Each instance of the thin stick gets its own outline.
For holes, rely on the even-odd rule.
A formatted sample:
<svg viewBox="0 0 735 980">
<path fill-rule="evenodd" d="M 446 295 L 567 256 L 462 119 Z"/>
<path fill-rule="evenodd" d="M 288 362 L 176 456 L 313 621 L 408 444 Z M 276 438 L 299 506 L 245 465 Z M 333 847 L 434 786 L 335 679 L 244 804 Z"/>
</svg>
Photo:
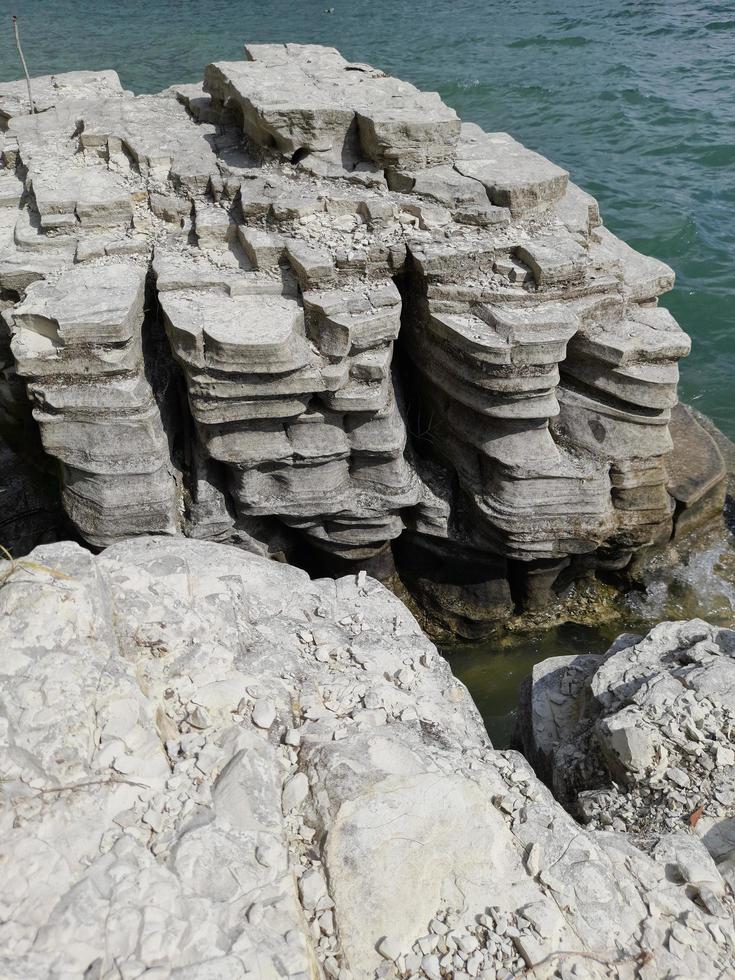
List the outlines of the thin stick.
<svg viewBox="0 0 735 980">
<path fill-rule="evenodd" d="M 560 950 L 549 954 L 534 965 L 523 968 L 513 975 L 518 976 L 532 976 L 538 968 L 557 958 L 566 957 L 578 957 L 593 960 L 605 966 L 609 966 L 636 963 L 643 965 L 650 963 L 654 957 L 649 950 L 642 950 L 637 954 L 622 958 L 609 957 L 605 954 L 578 950 Z"/>
<path fill-rule="evenodd" d="M 77 782 L 77 783 L 42 789 L 38 789 L 38 795 L 58 793 L 80 789 L 92 786 L 111 784 L 116 785 L 124 784 L 146 789 L 150 788 L 147 784 L 123 778 L 101 778 Z"/>
<path fill-rule="evenodd" d="M 36 111 L 33 99 L 29 74 L 20 41 L 17 17 L 14 14 L 12 18 L 13 23 L 16 45 L 24 72 L 27 84 L 30 109 L 31 115 Z"/>
</svg>

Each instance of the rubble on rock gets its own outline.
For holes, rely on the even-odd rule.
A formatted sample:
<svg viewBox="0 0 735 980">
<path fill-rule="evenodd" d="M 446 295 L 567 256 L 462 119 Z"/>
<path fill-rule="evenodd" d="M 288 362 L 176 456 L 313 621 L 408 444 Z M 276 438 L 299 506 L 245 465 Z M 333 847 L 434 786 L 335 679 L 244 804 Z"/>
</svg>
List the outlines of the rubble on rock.
<svg viewBox="0 0 735 980">
<path fill-rule="evenodd" d="M 550 658 L 535 667 L 526 694 L 519 729 L 526 753 L 563 803 L 591 827 L 609 827 L 627 833 L 658 855 L 685 829 L 691 828 L 712 855 L 707 862 L 697 857 L 697 867 L 715 869 L 713 858 L 731 886 L 735 888 L 735 631 L 711 626 L 699 619 L 681 622 L 665 622 L 655 627 L 645 638 L 623 634 L 605 655 Z"/>
<path fill-rule="evenodd" d="M 19 82 L 0 87 L 0 296 L 16 373 L 26 382 L 46 452 L 59 461 L 64 506 L 85 540 L 100 547 L 131 534 L 177 532 L 240 544 L 261 554 L 292 555 L 306 545 L 327 570 L 365 566 L 387 578 L 394 544 L 402 578 L 433 617 L 470 636 L 511 611 L 514 603 L 542 604 L 565 566 L 622 568 L 636 549 L 670 538 L 673 521 L 688 528 L 721 508 L 725 466 L 710 436 L 684 411 L 671 429 L 680 359 L 690 342 L 656 297 L 674 283 L 671 269 L 632 250 L 603 227 L 595 200 L 568 180 L 566 172 L 502 133 L 487 133 L 460 120 L 440 99 L 366 65 L 350 64 L 331 48 L 291 45 L 248 45 L 246 61 L 210 64 L 200 85 L 175 86 L 156 96 L 124 93 L 114 73 L 72 73 L 35 81 L 40 114 L 27 114 Z M 0 403 L 19 398 L 17 378 L 0 379 Z M 672 447 L 671 433 L 681 434 L 682 463 Z M 705 447 L 689 466 L 690 445 Z M 0 331 L 0 359 L 9 342 Z"/>
<path fill-rule="evenodd" d="M 536 977 L 636 978 L 731 976 L 735 970 L 733 899 L 696 834 L 674 834 L 650 857 L 619 832 L 579 828 L 517 753 L 493 751 L 467 692 L 400 602 L 366 574 L 312 581 L 304 572 L 224 545 L 157 536 L 115 545 L 96 557 L 73 543 L 42 546 L 23 564 L 0 563 L 0 611 L 4 640 L 0 754 L 2 781 L 0 973 L 8 978 L 165 976 L 177 980 L 247 977 L 408 978 L 509 978 L 531 966 Z M 700 660 L 713 654 L 699 638 Z"/>
</svg>

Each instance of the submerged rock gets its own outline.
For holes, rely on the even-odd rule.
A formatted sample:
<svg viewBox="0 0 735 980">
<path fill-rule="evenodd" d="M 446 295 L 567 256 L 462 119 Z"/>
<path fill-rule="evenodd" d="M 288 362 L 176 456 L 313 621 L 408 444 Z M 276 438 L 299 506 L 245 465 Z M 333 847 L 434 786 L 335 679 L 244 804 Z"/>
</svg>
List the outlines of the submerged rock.
<svg viewBox="0 0 735 980">
<path fill-rule="evenodd" d="M 117 544 L 96 557 L 69 542 L 37 548 L 28 563 L 0 564 L 0 611 L 4 640 L 0 794 L 2 798 L 0 974 L 17 978 L 157 976 L 176 978 L 305 977 L 509 977 L 534 966 L 534 976 L 725 978 L 735 971 L 732 897 L 702 843 L 691 831 L 663 841 L 652 856 L 637 849 L 625 833 L 579 828 L 517 753 L 493 751 L 473 703 L 404 606 L 382 586 L 364 575 L 313 581 L 300 570 L 218 544 L 158 537 Z"/>
<path fill-rule="evenodd" d="M 543 607 L 559 583 L 596 567 L 621 569 L 635 553 L 720 512 L 724 482 L 722 461 L 712 437 L 677 407 L 678 360 L 689 351 L 689 339 L 656 300 L 674 281 L 669 267 L 635 252 L 604 228 L 595 199 L 569 181 L 568 173 L 505 135 L 464 123 L 438 98 L 366 65 L 348 63 L 335 49 L 287 44 L 247 46 L 246 60 L 208 65 L 202 85 L 175 86 L 155 96 L 124 93 L 114 73 L 73 73 L 35 80 L 39 114 L 26 113 L 21 83 L 0 84 L 0 306 L 8 330 L 0 330 L 0 359 L 12 367 L 0 377 L 1 420 L 27 389 L 46 452 L 58 462 L 64 507 L 85 541 L 99 548 L 136 533 L 181 533 L 235 543 L 261 554 L 291 557 L 331 572 L 366 567 L 388 581 L 396 568 L 431 620 L 465 635 L 482 633 L 517 606 Z"/>
</svg>

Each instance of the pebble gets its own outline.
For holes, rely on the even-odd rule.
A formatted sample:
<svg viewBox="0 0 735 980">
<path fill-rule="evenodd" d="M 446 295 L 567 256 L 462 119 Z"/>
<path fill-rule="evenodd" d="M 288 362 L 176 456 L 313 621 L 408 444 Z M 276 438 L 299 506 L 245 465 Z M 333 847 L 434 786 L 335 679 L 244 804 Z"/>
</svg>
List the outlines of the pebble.
<svg viewBox="0 0 735 980">
<path fill-rule="evenodd" d="M 329 936 L 334 935 L 334 916 L 332 910 L 328 910 L 321 913 L 318 918 L 319 927 L 323 933 Z"/>
<path fill-rule="evenodd" d="M 683 788 L 689 787 L 691 783 L 690 777 L 682 770 L 676 767 L 667 768 L 665 775 L 670 781 Z"/>
<path fill-rule="evenodd" d="M 439 957 L 433 953 L 422 957 L 421 964 L 421 969 L 429 980 L 441 980 L 441 971 Z"/>
<path fill-rule="evenodd" d="M 438 918 L 433 918 L 429 924 L 429 928 L 431 932 L 438 936 L 446 935 L 449 931 L 449 926 L 448 926 Z"/>
<path fill-rule="evenodd" d="M 422 954 L 427 955 L 432 954 L 437 947 L 438 941 L 438 936 L 435 934 L 431 934 L 418 939 L 417 944 Z"/>
<path fill-rule="evenodd" d="M 385 937 L 377 943 L 377 950 L 384 959 L 394 962 L 398 959 L 402 952 L 400 946 L 394 941 L 386 937 Z"/>
<path fill-rule="evenodd" d="M 458 938 L 457 943 L 460 950 L 466 954 L 470 954 L 476 951 L 479 947 L 479 940 L 474 935 L 468 934 L 463 934 Z"/>
<path fill-rule="evenodd" d="M 254 724 L 261 729 L 268 730 L 274 723 L 276 716 L 276 710 L 272 701 L 268 700 L 258 700 L 254 706 L 252 712 L 251 717 Z"/>
<path fill-rule="evenodd" d="M 187 717 L 190 724 L 197 729 L 206 729 L 211 727 L 211 721 L 208 712 L 201 706 L 197 706 L 188 713 Z"/>
<path fill-rule="evenodd" d="M 321 873 L 314 868 L 308 868 L 301 876 L 299 880 L 299 893 L 301 898 L 302 904 L 307 911 L 313 911 L 317 906 L 319 902 L 327 893 L 326 883 Z"/>
<path fill-rule="evenodd" d="M 289 812 L 299 806 L 307 796 L 309 791 L 309 784 L 307 776 L 303 772 L 298 772 L 288 779 L 284 785 L 282 797 L 282 804 L 284 812 Z"/>
<path fill-rule="evenodd" d="M 477 976 L 482 966 L 484 957 L 478 950 L 469 956 L 466 963 L 467 972 L 472 977 Z"/>
</svg>

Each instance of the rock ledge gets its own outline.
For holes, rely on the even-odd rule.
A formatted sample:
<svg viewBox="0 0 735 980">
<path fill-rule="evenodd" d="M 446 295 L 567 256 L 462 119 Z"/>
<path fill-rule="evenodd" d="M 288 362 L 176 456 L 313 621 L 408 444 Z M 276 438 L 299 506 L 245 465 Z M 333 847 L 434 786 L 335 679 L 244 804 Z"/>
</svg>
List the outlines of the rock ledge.
<svg viewBox="0 0 735 980">
<path fill-rule="evenodd" d="M 63 506 L 84 540 L 100 548 L 132 535 L 184 533 L 339 572 L 366 568 L 387 580 L 397 570 L 430 617 L 457 633 L 476 635 L 520 606 L 537 607 L 577 574 L 624 567 L 633 554 L 720 512 L 724 485 L 723 461 L 711 437 L 677 403 L 678 360 L 689 351 L 689 339 L 656 299 L 674 283 L 670 268 L 631 249 L 603 227 L 597 204 L 557 166 L 505 135 L 464 123 L 438 98 L 369 66 L 348 63 L 335 49 L 287 44 L 247 46 L 245 60 L 208 65 L 202 85 L 175 86 L 155 96 L 124 93 L 115 74 L 78 72 L 35 80 L 41 114 L 26 114 L 21 83 L 0 84 L 0 429 L 21 444 L 23 420 L 39 429 L 45 452 L 57 462 Z"/>
</svg>

